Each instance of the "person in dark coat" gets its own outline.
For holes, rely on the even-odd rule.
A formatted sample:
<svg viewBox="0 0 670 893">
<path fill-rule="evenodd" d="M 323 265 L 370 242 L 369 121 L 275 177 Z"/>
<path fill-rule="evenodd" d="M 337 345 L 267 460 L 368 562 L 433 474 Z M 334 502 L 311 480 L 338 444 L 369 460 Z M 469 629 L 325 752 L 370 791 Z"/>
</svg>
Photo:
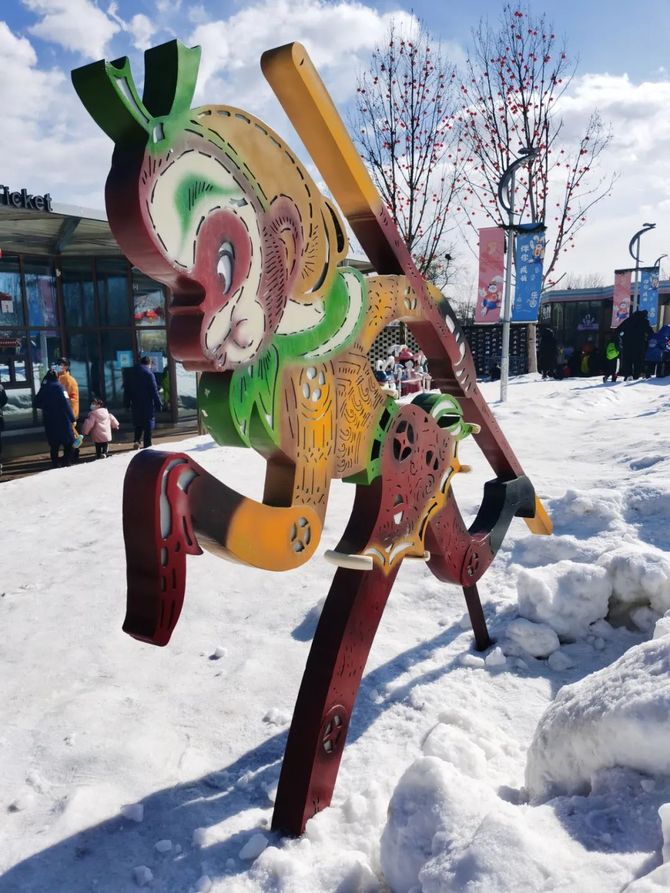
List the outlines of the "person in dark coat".
<svg viewBox="0 0 670 893">
<path fill-rule="evenodd" d="M 50 449 L 52 467 L 59 467 L 59 449 L 63 447 L 62 465 L 69 466 L 72 460 L 72 447 L 75 437 L 73 425 L 75 419 L 70 402 L 54 371 L 50 370 L 43 379 L 42 385 L 34 400 L 35 407 L 42 410 L 45 430 Z"/>
<path fill-rule="evenodd" d="M 152 446 L 152 433 L 155 423 L 155 411 L 162 408 L 155 377 L 151 367 L 151 358 L 144 356 L 134 368 L 127 380 L 125 398 L 125 406 L 132 409 L 132 416 L 134 427 L 134 448 L 139 450 L 141 443 L 146 448 Z"/>
<path fill-rule="evenodd" d="M 557 368 L 557 343 L 554 331 L 549 326 L 541 326 L 539 333 L 538 356 L 538 370 L 542 375 L 543 380 L 554 376 Z"/>
<path fill-rule="evenodd" d="M 653 330 L 649 323 L 647 310 L 637 310 L 620 324 L 617 330 L 621 347 L 621 373 L 627 381 L 630 377 L 637 379 L 642 375 L 644 368 L 644 358 L 649 337 L 653 334 Z"/>
</svg>

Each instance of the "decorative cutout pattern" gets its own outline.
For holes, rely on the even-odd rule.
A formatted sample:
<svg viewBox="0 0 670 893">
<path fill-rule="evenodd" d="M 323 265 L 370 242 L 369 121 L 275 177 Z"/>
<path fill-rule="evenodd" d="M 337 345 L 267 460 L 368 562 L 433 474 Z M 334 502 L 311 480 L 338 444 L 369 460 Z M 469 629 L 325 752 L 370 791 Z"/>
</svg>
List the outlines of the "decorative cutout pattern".
<svg viewBox="0 0 670 893">
<path fill-rule="evenodd" d="M 186 554 L 209 552 L 273 572 L 295 568 L 312 558 L 319 543 L 333 477 L 356 484 L 355 506 L 343 537 L 328 559 L 339 565 L 314 640 L 294 714 L 277 795 L 273 826 L 297 835 L 311 814 L 329 804 L 359 683 L 383 609 L 403 559 L 425 560 L 438 578 L 463 585 L 478 647 L 487 647 L 488 636 L 475 584 L 490 564 L 514 515 L 523 516 L 536 533 L 551 528 L 530 484 L 477 389 L 472 354 L 447 300 L 418 275 L 394 224 L 375 192 L 304 49 L 295 43 L 264 55 L 262 67 L 379 274 L 365 279 L 354 269 L 338 267 L 348 248 L 341 217 L 285 143 L 258 119 L 233 107 L 211 106 L 191 110 L 200 52 L 174 41 L 146 52 L 145 94 L 139 99 L 128 61 L 98 62 L 72 72 L 74 84 L 86 108 L 116 143 L 106 194 L 110 225 L 131 262 L 172 289 L 168 336 L 173 357 L 201 375 L 199 402 L 205 424 L 217 443 L 254 448 L 268 460 L 263 502 L 251 501 L 209 474 L 186 455 L 141 451 L 129 465 L 124 491 L 124 534 L 128 567 L 128 606 L 124 630 L 137 638 L 165 646 L 179 617 L 186 585 Z M 366 357 L 387 324 L 403 321 L 429 359 L 438 393 L 420 395 L 412 404 L 400 405 L 381 391 Z M 449 486 L 461 466 L 457 457 L 458 441 L 473 433 L 498 477 L 487 485 L 481 510 L 470 530 L 465 528 Z"/>
</svg>

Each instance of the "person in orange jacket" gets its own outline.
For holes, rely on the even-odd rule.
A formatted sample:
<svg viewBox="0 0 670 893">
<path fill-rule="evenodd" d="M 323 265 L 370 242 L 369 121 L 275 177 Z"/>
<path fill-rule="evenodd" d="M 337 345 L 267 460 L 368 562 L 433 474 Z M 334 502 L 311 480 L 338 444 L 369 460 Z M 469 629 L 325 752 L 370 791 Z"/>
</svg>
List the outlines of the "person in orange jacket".
<svg viewBox="0 0 670 893">
<path fill-rule="evenodd" d="M 76 426 L 79 413 L 79 389 L 77 381 L 70 373 L 70 362 L 67 358 L 61 357 L 56 362 L 56 371 L 58 376 L 58 380 L 70 400 L 70 404 L 74 417 L 73 431 L 75 436 L 74 449 L 77 450 L 84 438 L 78 432 Z"/>
</svg>

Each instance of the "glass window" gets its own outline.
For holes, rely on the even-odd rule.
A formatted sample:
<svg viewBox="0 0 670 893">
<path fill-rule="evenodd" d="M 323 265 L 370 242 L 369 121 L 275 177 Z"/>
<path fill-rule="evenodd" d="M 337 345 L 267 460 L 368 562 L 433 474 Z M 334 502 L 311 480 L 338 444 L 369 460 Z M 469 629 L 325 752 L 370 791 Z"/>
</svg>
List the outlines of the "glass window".
<svg viewBox="0 0 670 893">
<path fill-rule="evenodd" d="M 42 329 L 30 331 L 31 359 L 35 391 L 37 391 L 44 376 L 50 367 L 61 354 L 61 345 L 59 333 L 54 329 L 49 330 Z"/>
<path fill-rule="evenodd" d="M 133 267 L 132 274 L 133 312 L 136 323 L 143 326 L 165 326 L 165 296 L 163 286 L 148 277 Z"/>
<path fill-rule="evenodd" d="M 14 255 L 3 255 L 0 259 L 0 326 L 15 326 L 24 324 L 24 318 L 21 289 L 21 279 L 19 261 L 18 257 Z"/>
<path fill-rule="evenodd" d="M 96 260 L 97 290 L 99 307 L 100 325 L 125 326 L 130 325 L 130 309 L 128 289 L 128 264 L 123 258 L 106 258 Z"/>
<path fill-rule="evenodd" d="M 131 329 L 120 331 L 110 331 L 101 333 L 103 371 L 104 377 L 104 396 L 108 406 L 112 408 L 121 408 L 124 404 L 124 370 L 129 367 L 128 358 L 132 358 L 132 348 L 133 334 Z"/>
<path fill-rule="evenodd" d="M 48 327 L 57 326 L 57 306 L 55 282 L 53 266 L 50 261 L 33 258 L 24 258 L 24 273 L 30 325 Z"/>
<path fill-rule="evenodd" d="M 194 418 L 197 414 L 197 384 L 196 373 L 185 370 L 181 363 L 175 361 L 175 369 L 177 393 L 177 404 L 178 414 L 180 419 Z"/>
<path fill-rule="evenodd" d="M 557 332 L 560 330 L 561 338 L 563 334 L 563 305 L 559 303 L 551 304 L 552 314 L 552 320 L 551 318 L 552 325 Z"/>
<path fill-rule="evenodd" d="M 100 376 L 98 338 L 96 333 L 88 333 L 84 334 L 70 334 L 67 340 L 67 355 L 71 362 L 70 372 L 76 380 L 79 386 L 80 408 L 80 413 L 84 412 L 89 403 L 92 396 L 101 396 L 102 392 Z"/>
<path fill-rule="evenodd" d="M 82 258 L 63 258 L 61 262 L 61 279 L 65 320 L 66 324 L 70 327 L 76 327 L 94 325 L 95 321 L 94 295 L 91 260 Z"/>
<path fill-rule="evenodd" d="M 6 388 L 7 402 L 3 409 L 4 421 L 6 429 L 12 429 L 28 427 L 34 425 L 34 415 L 32 405 L 32 393 L 30 387 L 21 387 L 19 388 Z"/>
<path fill-rule="evenodd" d="M 6 329 L 0 331 L 0 382 L 13 384 L 28 381 L 28 367 L 29 363 L 27 338 L 25 330 L 16 330 Z"/>
</svg>

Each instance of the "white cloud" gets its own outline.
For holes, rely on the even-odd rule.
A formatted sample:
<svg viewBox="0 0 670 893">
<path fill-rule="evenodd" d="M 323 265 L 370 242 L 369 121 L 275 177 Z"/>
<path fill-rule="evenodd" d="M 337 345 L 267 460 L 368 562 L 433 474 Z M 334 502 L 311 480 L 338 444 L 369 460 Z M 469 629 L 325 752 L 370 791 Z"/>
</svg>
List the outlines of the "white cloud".
<svg viewBox="0 0 670 893">
<path fill-rule="evenodd" d="M 88 58 L 97 59 L 104 55 L 106 45 L 120 29 L 119 24 L 106 14 L 91 0 L 22 0 L 24 6 L 41 17 L 39 22 L 28 29 L 29 33 L 42 39 L 57 44 L 70 51 L 79 53 Z"/>
<path fill-rule="evenodd" d="M 156 28 L 150 19 L 145 14 L 135 14 L 127 25 L 127 30 L 132 34 L 134 45 L 137 49 L 143 50 L 147 48 L 151 45 L 151 37 L 156 33 Z"/>
<path fill-rule="evenodd" d="M 645 235 L 642 245 L 642 261 L 649 264 L 669 249 L 670 233 L 667 211 L 670 206 L 670 119 L 667 112 L 670 101 L 670 81 L 663 79 L 636 84 L 626 75 L 588 74 L 576 80 L 561 104 L 566 138 L 574 141 L 580 137 L 591 113 L 596 110 L 612 128 L 612 143 L 598 165 L 598 173 L 606 177 L 615 171 L 620 174 L 612 195 L 595 207 L 588 217 L 588 222 L 577 237 L 576 247 L 565 256 L 560 265 L 560 272 L 601 273 L 606 283 L 613 281 L 613 269 L 630 265 L 632 261 L 628 253 L 628 244 L 633 234 L 646 221 L 657 222 L 657 229 Z"/>
<path fill-rule="evenodd" d="M 593 72 L 576 79 L 562 102 L 566 141 L 577 142 L 591 113 L 596 109 L 613 127 L 612 145 L 599 164 L 600 173 L 621 172 L 613 196 L 594 208 L 584 229 L 579 233 L 575 249 L 565 255 L 557 272 L 600 273 L 610 283 L 614 267 L 629 264 L 627 248 L 631 236 L 646 220 L 657 221 L 657 229 L 643 238 L 642 258 L 647 263 L 670 249 L 670 225 L 665 223 L 670 205 L 670 82 L 663 72 L 656 80 L 637 84 L 627 76 Z M 357 71 L 365 66 L 375 45 L 383 40 L 392 13 L 383 14 L 357 2 L 310 0 L 261 0 L 226 17 L 203 23 L 201 4 L 189 6 L 198 22 L 186 42 L 203 46 L 203 57 L 196 101 L 238 105 L 263 118 L 299 151 L 300 145 L 260 72 L 259 59 L 262 51 L 297 39 L 304 43 L 340 109 L 353 98 Z M 30 39 L 13 34 L 6 24 L 0 22 L 0 55 L 5 62 L 0 97 L 4 112 L 0 164 L 4 181 L 28 186 L 34 191 L 51 190 L 55 200 L 102 206 L 102 193 L 112 147 L 81 107 L 64 70 L 41 67 Z M 150 18 L 138 12 L 127 23 L 117 17 L 113 4 L 104 13 L 89 0 L 24 0 L 25 5 L 41 17 L 33 32 L 96 59 L 105 55 L 105 44 L 115 35 L 120 50 L 144 46 L 154 38 L 160 17 Z M 173 14 L 179 6 L 177 0 L 155 0 Z M 467 266 L 469 254 L 463 246 L 457 259 Z M 456 58 L 459 47 L 448 47 L 450 58 Z M 182 23 L 190 11 L 182 4 Z M 408 25 L 414 19 L 407 13 L 402 13 Z"/>
<path fill-rule="evenodd" d="M 354 94 L 357 71 L 368 59 L 376 44 L 383 40 L 391 17 L 412 24 L 415 18 L 406 12 L 382 14 L 371 8 L 358 3 L 345 2 L 327 3 L 320 0 L 266 0 L 246 7 L 229 18 L 209 22 L 197 27 L 191 35 L 189 43 L 202 45 L 203 57 L 198 94 L 212 101 L 243 105 L 251 112 L 270 95 L 260 73 L 259 60 L 263 51 L 295 40 L 303 43 L 319 71 L 327 80 L 329 90 L 336 102 L 344 102 Z M 225 90 L 225 94 L 213 94 L 212 88 Z"/>
<path fill-rule="evenodd" d="M 24 186 L 32 192 L 51 192 L 54 201 L 73 203 L 102 208 L 102 195 L 112 147 L 109 141 L 90 119 L 75 94 L 67 74 L 57 68 L 39 69 L 35 51 L 29 40 L 14 34 L 4 22 L 0 22 L 0 56 L 4 63 L 4 73 L 0 81 L 0 105 L 3 109 L 3 133 L 0 145 L 0 168 L 3 182 L 17 187 Z"/>
</svg>

